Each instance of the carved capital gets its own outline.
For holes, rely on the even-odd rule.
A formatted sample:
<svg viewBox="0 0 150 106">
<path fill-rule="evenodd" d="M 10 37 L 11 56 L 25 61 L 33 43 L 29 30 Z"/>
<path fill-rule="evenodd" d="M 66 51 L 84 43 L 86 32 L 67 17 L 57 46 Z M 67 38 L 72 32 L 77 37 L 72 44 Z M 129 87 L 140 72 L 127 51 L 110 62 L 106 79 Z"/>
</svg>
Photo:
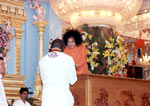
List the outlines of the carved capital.
<svg viewBox="0 0 150 106">
<path fill-rule="evenodd" d="M 32 23 L 38 28 L 38 32 L 44 32 L 45 29 L 44 29 L 48 23 L 45 21 L 39 21 Z"/>
<path fill-rule="evenodd" d="M 12 17 L 11 22 L 12 26 L 16 28 L 17 29 L 21 29 L 22 25 L 24 24 L 25 20 L 19 19 L 20 20 L 16 19 L 13 19 Z"/>
</svg>

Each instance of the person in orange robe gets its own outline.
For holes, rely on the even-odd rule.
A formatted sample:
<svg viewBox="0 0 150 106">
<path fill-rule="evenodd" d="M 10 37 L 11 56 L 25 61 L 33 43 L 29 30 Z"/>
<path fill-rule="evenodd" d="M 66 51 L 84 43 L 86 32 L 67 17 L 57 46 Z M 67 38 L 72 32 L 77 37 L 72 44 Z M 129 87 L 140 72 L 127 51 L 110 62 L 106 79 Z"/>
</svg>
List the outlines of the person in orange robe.
<svg viewBox="0 0 150 106">
<path fill-rule="evenodd" d="M 84 45 L 81 43 L 83 42 L 81 33 L 79 31 L 75 30 L 68 30 L 63 36 L 63 40 L 66 46 L 65 50 L 64 48 L 64 53 L 65 53 L 72 57 L 74 60 L 76 68 L 77 74 L 88 74 L 88 66 L 86 61 L 87 55 L 86 49 Z"/>
</svg>

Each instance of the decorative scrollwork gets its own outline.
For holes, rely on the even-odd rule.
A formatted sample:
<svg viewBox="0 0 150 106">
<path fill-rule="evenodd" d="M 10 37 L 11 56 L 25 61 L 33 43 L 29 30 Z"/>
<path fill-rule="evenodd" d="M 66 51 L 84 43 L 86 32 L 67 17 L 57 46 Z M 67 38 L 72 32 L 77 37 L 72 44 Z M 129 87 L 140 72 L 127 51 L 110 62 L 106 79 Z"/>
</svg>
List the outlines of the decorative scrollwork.
<svg viewBox="0 0 150 106">
<path fill-rule="evenodd" d="M 134 95 L 132 91 L 126 90 L 128 91 L 124 91 L 120 92 L 120 95 L 122 99 L 121 101 L 117 100 L 116 103 L 117 101 L 117 106 L 135 106 L 135 102 Z"/>
<path fill-rule="evenodd" d="M 150 106 L 150 93 L 146 92 L 144 93 L 143 93 L 141 97 L 142 101 L 142 106 Z"/>
<path fill-rule="evenodd" d="M 104 89 L 100 89 L 99 92 L 99 98 L 97 98 L 94 102 L 94 106 L 108 106 L 108 99 L 109 95 L 107 91 Z"/>
</svg>

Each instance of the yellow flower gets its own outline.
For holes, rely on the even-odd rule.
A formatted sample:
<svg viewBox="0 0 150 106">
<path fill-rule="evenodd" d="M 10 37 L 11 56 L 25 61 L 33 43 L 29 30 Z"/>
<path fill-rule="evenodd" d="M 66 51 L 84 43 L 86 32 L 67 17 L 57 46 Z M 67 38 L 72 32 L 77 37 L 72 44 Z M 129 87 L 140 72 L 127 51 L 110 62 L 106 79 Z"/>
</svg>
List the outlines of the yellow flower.
<svg viewBox="0 0 150 106">
<path fill-rule="evenodd" d="M 89 61 L 92 61 L 93 59 L 93 57 L 91 55 L 89 58 Z"/>
<path fill-rule="evenodd" d="M 118 61 L 118 57 L 116 57 L 112 59 L 115 61 Z"/>
<path fill-rule="evenodd" d="M 110 67 L 110 69 L 109 69 L 111 73 L 114 73 L 115 70 L 114 67 Z"/>
<path fill-rule="evenodd" d="M 108 43 L 110 44 L 106 44 L 105 47 L 106 48 L 113 48 L 114 46 L 114 44 L 112 43 Z"/>
<path fill-rule="evenodd" d="M 88 57 L 86 60 L 88 63 L 90 61 Z"/>
<path fill-rule="evenodd" d="M 108 54 L 112 57 L 116 55 L 112 53 Z"/>
<path fill-rule="evenodd" d="M 107 49 L 105 52 L 104 50 L 104 54 L 103 52 L 104 57 L 109 57 L 110 55 L 110 53 Z"/>
<path fill-rule="evenodd" d="M 89 39 L 91 40 L 92 39 L 92 35 L 89 35 Z"/>
<path fill-rule="evenodd" d="M 114 42 L 114 40 L 111 36 L 109 40 L 112 42 Z"/>
<path fill-rule="evenodd" d="M 91 49 L 94 51 L 97 49 L 94 47 Z"/>
<path fill-rule="evenodd" d="M 87 54 L 90 54 L 90 51 L 88 49 L 86 50 Z"/>
<path fill-rule="evenodd" d="M 91 55 L 90 59 L 91 57 L 91 60 L 93 60 L 95 56 L 93 55 Z"/>
<path fill-rule="evenodd" d="M 119 47 L 118 49 L 119 51 L 123 51 L 124 49 L 124 47 Z"/>
<path fill-rule="evenodd" d="M 91 41 L 93 36 L 85 32 L 84 31 L 83 41 L 84 39 L 84 44 L 87 50 L 86 53 L 87 51 L 87 57 L 86 62 L 87 60 L 88 65 L 90 68 L 90 70 L 93 70 L 95 66 L 96 67 L 100 64 L 98 63 L 94 63 L 97 61 L 94 61 L 99 59 L 99 56 L 97 55 L 101 54 L 99 52 L 98 45 L 96 41 L 95 42 Z"/>
<path fill-rule="evenodd" d="M 116 38 L 118 39 L 114 39 L 111 37 L 108 42 L 106 39 L 105 43 L 106 43 L 105 47 L 106 49 L 103 53 L 104 57 L 107 57 L 107 63 L 109 67 L 109 72 L 112 74 L 116 72 L 118 69 L 118 71 L 123 69 L 124 66 L 125 68 L 125 64 L 126 64 L 128 60 L 127 59 L 124 51 L 125 47 L 126 46 L 121 45 L 123 44 L 122 41 L 123 43 L 123 38 L 119 37 Z"/>
<path fill-rule="evenodd" d="M 90 63 L 93 65 L 96 63 L 93 61 Z"/>
<path fill-rule="evenodd" d="M 93 66 L 98 67 L 99 63 L 97 63 Z"/>
</svg>

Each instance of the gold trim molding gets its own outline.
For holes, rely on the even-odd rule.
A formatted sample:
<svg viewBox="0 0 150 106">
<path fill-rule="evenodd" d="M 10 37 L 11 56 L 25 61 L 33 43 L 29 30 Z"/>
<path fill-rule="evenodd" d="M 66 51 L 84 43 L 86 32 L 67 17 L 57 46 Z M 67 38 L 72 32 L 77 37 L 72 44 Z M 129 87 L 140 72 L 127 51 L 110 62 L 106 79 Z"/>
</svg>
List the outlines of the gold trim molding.
<svg viewBox="0 0 150 106">
<path fill-rule="evenodd" d="M 23 1 L 13 0 L 0 0 L 0 18 L 1 16 L 0 20 L 0 24 L 4 24 L 8 19 L 11 23 L 11 27 L 12 26 L 16 28 L 19 28 L 20 29 L 26 19 L 26 13 L 24 7 L 24 3 Z"/>
</svg>

